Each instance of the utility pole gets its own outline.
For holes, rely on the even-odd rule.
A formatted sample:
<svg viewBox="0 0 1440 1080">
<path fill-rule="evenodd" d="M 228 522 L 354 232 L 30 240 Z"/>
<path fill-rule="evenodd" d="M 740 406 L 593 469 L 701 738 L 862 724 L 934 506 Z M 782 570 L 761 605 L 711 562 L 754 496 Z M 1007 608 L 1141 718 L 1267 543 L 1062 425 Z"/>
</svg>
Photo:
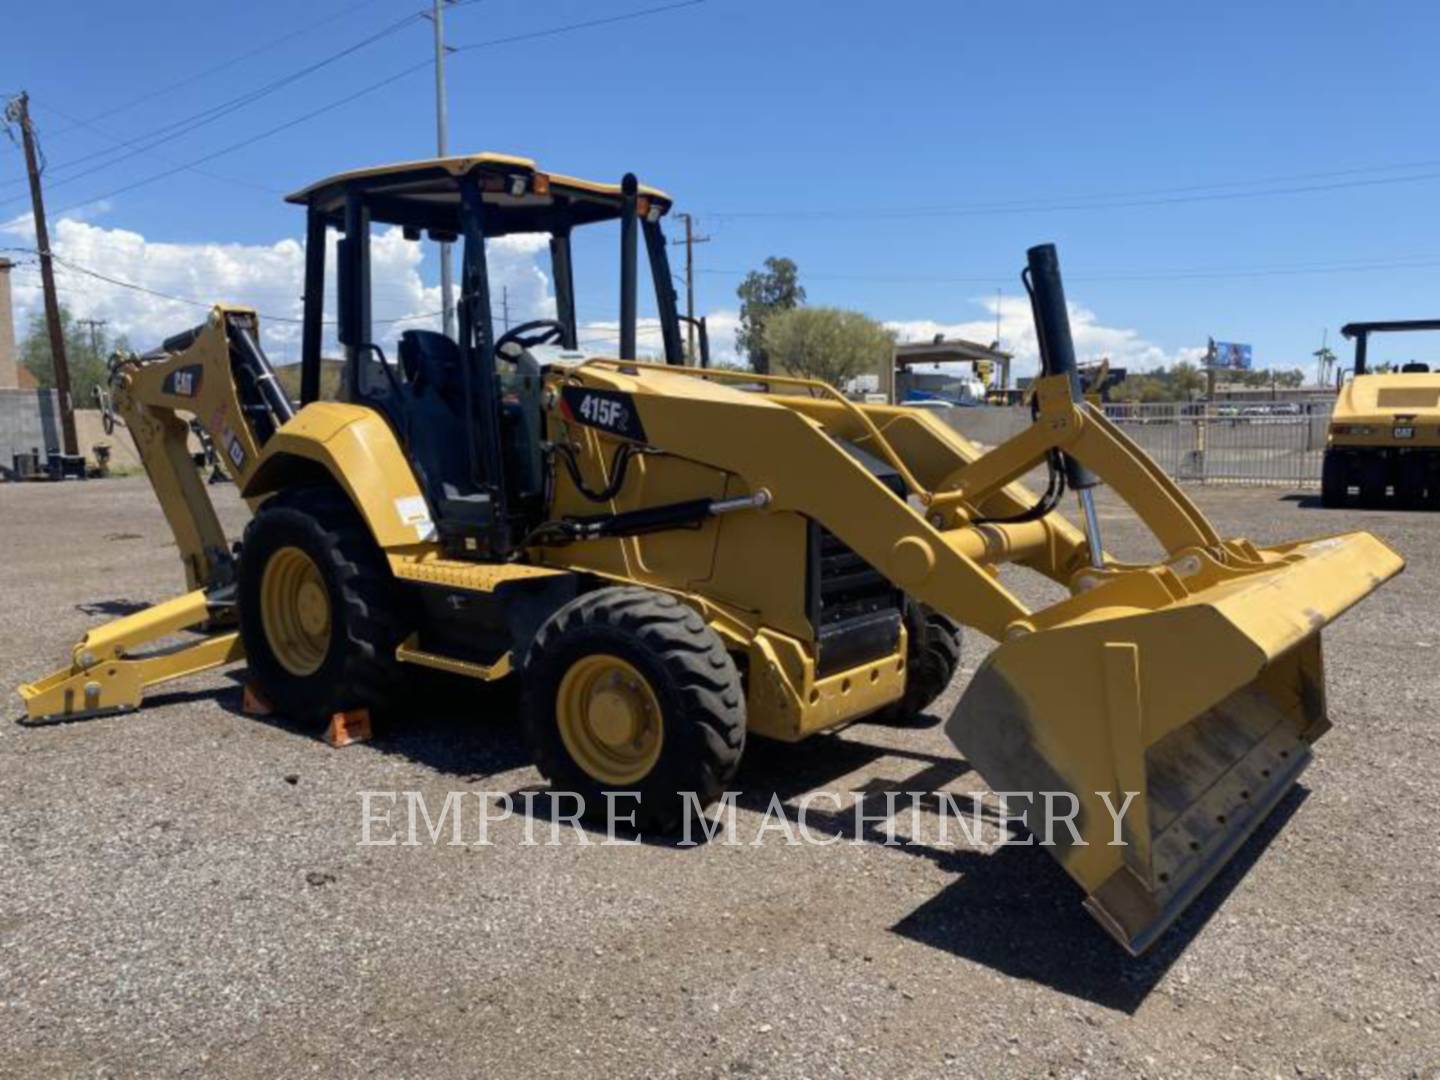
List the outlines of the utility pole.
<svg viewBox="0 0 1440 1080">
<path fill-rule="evenodd" d="M 1328 348 L 1328 327 L 1322 331 L 1322 344 L 1319 350 L 1311 354 L 1317 358 L 1317 386 L 1329 386 L 1331 366 L 1336 362 L 1336 354 Z"/>
<path fill-rule="evenodd" d="M 102 361 L 100 339 L 100 330 L 108 324 L 108 320 L 98 319 L 78 319 L 76 324 L 89 328 L 92 352 L 96 361 Z"/>
<path fill-rule="evenodd" d="M 502 285 L 502 317 L 503 327 L 506 332 L 510 329 L 510 319 L 508 299 L 508 285 Z"/>
<path fill-rule="evenodd" d="M 446 4 L 455 0 L 433 0 L 433 9 L 428 15 L 433 24 L 435 57 L 436 99 L 437 154 L 441 157 L 448 156 L 448 123 L 445 82 L 445 57 L 450 50 L 444 43 L 443 11 Z M 455 334 L 455 310 L 450 248 L 450 243 L 441 243 L 439 251 L 442 299 L 442 329 L 445 334 L 453 338 Z"/>
<path fill-rule="evenodd" d="M 698 363 L 697 353 L 694 296 L 694 281 L 693 248 L 695 244 L 709 242 L 712 237 L 704 236 L 695 236 L 693 230 L 693 216 L 687 212 L 678 215 L 685 223 L 685 237 L 683 241 L 685 248 L 685 265 L 687 329 L 688 339 L 688 356 L 691 363 Z"/>
<path fill-rule="evenodd" d="M 996 351 L 1000 351 L 1003 295 L 1001 287 L 997 287 L 996 293 L 997 299 L 995 312 L 996 318 L 995 338 L 993 347 Z M 1004 390 L 1008 389 L 1009 373 L 1008 360 L 1002 368 L 1001 386 L 997 389 Z"/>
<path fill-rule="evenodd" d="M 39 256 L 48 335 L 50 342 L 56 389 L 59 397 L 64 454 L 72 456 L 79 453 L 64 338 L 55 286 L 51 253 L 41 185 L 41 171 L 38 161 L 33 128 L 28 109 L 28 94 L 23 91 L 6 106 L 5 120 L 18 124 L 22 137 L 34 217 L 37 250 Z"/>
</svg>

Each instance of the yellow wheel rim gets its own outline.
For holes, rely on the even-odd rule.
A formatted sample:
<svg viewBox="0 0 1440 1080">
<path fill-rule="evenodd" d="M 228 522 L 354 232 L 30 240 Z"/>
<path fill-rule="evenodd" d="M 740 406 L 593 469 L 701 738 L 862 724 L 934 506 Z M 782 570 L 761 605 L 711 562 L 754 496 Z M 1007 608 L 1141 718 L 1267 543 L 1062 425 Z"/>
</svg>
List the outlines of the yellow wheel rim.
<svg viewBox="0 0 1440 1080">
<path fill-rule="evenodd" d="M 261 621 L 272 655 L 287 671 L 298 676 L 309 676 L 319 669 L 329 649 L 331 632 L 331 610 L 328 590 L 318 567 L 305 552 L 293 545 L 276 550 L 267 562 L 262 577 L 260 592 Z"/>
<path fill-rule="evenodd" d="M 657 697 L 645 677 L 629 662 L 609 654 L 593 654 L 577 660 L 566 673 L 557 692 L 556 711 L 559 732 L 570 757 L 593 779 L 603 784 L 624 785 L 635 783 L 648 774 L 658 760 L 663 742 L 663 718 Z"/>
</svg>

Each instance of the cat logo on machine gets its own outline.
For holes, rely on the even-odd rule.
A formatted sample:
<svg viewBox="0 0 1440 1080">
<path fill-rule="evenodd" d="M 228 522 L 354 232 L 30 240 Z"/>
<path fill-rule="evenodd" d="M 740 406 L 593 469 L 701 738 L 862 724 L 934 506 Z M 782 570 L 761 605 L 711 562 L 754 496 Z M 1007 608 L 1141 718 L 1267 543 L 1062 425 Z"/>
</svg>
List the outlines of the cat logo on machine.
<svg viewBox="0 0 1440 1080">
<path fill-rule="evenodd" d="M 577 386 L 565 386 L 562 391 L 562 412 L 568 420 L 629 439 L 643 442 L 646 438 L 632 395 L 617 391 L 594 389 Z"/>
<path fill-rule="evenodd" d="M 162 393 L 179 397 L 194 398 L 199 394 L 202 381 L 203 371 L 201 365 L 192 365 L 175 370 L 166 376 L 162 385 Z"/>
<path fill-rule="evenodd" d="M 247 455 L 243 445 L 233 431 L 227 426 L 222 426 L 221 431 L 221 439 L 226 455 L 236 470 L 243 470 L 247 459 Z"/>
</svg>

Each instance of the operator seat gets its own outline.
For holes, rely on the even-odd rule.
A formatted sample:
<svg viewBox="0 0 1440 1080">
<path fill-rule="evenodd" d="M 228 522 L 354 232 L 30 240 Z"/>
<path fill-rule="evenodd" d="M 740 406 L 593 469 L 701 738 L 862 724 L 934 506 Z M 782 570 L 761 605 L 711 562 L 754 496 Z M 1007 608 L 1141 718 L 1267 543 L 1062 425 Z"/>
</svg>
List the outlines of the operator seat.
<svg viewBox="0 0 1440 1080">
<path fill-rule="evenodd" d="M 464 409 L 464 390 L 461 353 L 457 344 L 441 332 L 408 329 L 399 338 L 398 357 L 408 388 L 406 407 L 412 463 L 420 475 L 434 507 L 445 517 L 445 503 L 464 499 L 475 492 L 475 482 L 471 476 Z"/>
</svg>

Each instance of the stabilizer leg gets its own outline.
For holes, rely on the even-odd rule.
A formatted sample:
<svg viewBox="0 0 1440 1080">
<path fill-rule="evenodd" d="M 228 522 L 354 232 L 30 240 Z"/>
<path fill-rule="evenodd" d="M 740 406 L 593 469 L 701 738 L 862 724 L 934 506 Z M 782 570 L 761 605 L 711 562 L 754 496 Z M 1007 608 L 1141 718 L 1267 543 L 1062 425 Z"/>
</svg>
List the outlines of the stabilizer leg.
<svg viewBox="0 0 1440 1080">
<path fill-rule="evenodd" d="M 70 665 L 18 689 L 26 708 L 25 724 L 34 725 L 65 722 L 137 710 L 149 687 L 245 659 L 243 646 L 236 630 L 219 631 L 197 640 L 135 653 L 175 633 L 208 625 L 233 603 L 219 592 L 195 591 L 121 618 L 89 632 L 75 647 Z"/>
</svg>

